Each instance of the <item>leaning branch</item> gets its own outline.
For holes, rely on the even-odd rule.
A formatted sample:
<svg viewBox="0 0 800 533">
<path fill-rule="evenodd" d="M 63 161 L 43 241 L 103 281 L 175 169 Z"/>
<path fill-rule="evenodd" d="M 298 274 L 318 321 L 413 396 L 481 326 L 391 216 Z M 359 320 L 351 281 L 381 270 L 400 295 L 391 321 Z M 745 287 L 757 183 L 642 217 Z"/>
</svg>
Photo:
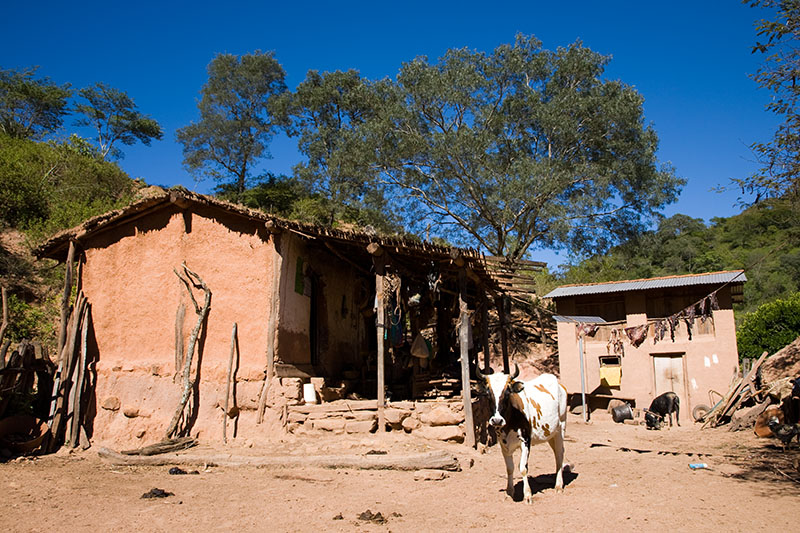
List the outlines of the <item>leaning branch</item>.
<svg viewBox="0 0 800 533">
<path fill-rule="evenodd" d="M 195 307 L 198 318 L 190 336 L 184 359 L 183 376 L 183 390 L 180 402 L 166 432 L 166 438 L 169 439 L 175 432 L 182 414 L 187 404 L 194 383 L 191 379 L 191 367 L 197 339 L 209 312 L 212 293 L 200 276 L 192 271 L 183 262 L 182 266 L 185 277 L 175 269 L 174 272 L 185 286 Z M 203 308 L 199 307 L 192 293 L 192 286 L 196 289 L 202 289 L 205 295 Z"/>
</svg>

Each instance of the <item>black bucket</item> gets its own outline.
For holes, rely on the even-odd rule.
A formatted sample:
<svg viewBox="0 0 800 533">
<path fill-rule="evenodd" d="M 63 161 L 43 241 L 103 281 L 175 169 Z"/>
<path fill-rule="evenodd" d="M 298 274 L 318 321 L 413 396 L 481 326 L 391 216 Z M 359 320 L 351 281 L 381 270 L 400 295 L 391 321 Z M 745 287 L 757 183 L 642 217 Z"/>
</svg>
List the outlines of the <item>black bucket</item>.
<svg viewBox="0 0 800 533">
<path fill-rule="evenodd" d="M 625 404 L 612 408 L 612 419 L 617 423 L 621 423 L 627 419 L 633 419 L 633 412 L 631 406 L 626 403 Z"/>
</svg>

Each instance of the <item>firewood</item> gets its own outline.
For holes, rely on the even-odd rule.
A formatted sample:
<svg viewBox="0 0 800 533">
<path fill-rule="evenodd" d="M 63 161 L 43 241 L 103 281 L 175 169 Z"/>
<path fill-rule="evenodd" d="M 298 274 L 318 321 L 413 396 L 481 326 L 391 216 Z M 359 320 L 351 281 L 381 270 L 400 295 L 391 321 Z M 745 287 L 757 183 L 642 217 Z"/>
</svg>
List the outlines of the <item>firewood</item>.
<svg viewBox="0 0 800 533">
<path fill-rule="evenodd" d="M 74 398 L 73 402 L 74 406 L 70 436 L 70 443 L 73 448 L 79 446 L 79 433 L 81 425 L 81 411 L 82 393 L 84 386 L 84 376 L 86 368 L 88 341 L 88 331 L 90 316 L 90 307 L 87 303 L 82 318 L 80 360 L 77 373 L 77 378 L 73 384 Z"/>
<path fill-rule="evenodd" d="M 69 325 L 67 339 L 60 354 L 59 371 L 57 378 L 54 383 L 54 404 L 51 409 L 52 417 L 50 424 L 51 430 L 51 438 L 49 442 L 49 451 L 53 451 L 60 446 L 63 436 L 63 424 L 66 418 L 65 405 L 71 384 L 69 378 L 71 374 L 80 316 L 86 303 L 83 293 L 79 293 L 69 321 Z"/>
</svg>

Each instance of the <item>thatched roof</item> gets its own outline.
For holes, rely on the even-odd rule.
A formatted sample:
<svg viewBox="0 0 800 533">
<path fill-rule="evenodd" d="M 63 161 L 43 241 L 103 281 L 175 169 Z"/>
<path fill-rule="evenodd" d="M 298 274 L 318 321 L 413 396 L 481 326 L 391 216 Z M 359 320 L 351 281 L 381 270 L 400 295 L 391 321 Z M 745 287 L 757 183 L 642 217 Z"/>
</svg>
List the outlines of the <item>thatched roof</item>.
<svg viewBox="0 0 800 533">
<path fill-rule="evenodd" d="M 153 187 L 149 195 L 125 207 L 90 218 L 78 226 L 59 232 L 34 250 L 36 257 L 65 261 L 70 241 L 81 243 L 98 233 L 172 205 L 189 210 L 200 207 L 218 210 L 247 219 L 258 225 L 265 225 L 273 231 L 277 229 L 288 231 L 318 242 L 342 258 L 367 269 L 371 267 L 371 258 L 365 247 L 375 244 L 387 251 L 407 269 L 413 270 L 418 261 L 433 261 L 446 270 L 457 270 L 459 263 L 466 265 L 489 290 L 502 292 L 516 285 L 524 292 L 529 292 L 529 277 L 517 273 L 541 269 L 546 264 L 529 261 L 508 266 L 499 258 L 487 258 L 475 249 L 444 246 L 423 241 L 413 236 L 383 235 L 363 230 L 351 231 L 292 221 L 239 205 L 179 188 L 168 190 Z"/>
</svg>

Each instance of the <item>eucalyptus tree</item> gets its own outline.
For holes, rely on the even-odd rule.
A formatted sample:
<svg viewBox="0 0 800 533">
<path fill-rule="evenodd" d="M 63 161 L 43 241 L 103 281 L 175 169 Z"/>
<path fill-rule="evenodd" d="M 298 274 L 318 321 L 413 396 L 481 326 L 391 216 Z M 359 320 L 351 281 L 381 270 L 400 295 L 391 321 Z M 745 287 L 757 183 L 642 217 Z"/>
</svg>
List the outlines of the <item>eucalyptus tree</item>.
<svg viewBox="0 0 800 533">
<path fill-rule="evenodd" d="M 269 156 L 268 147 L 275 130 L 275 124 L 269 110 L 270 99 L 285 91 L 285 72 L 271 52 L 265 53 L 258 51 L 247 55 L 218 54 L 208 66 L 208 80 L 201 90 L 201 98 L 198 104 L 200 119 L 177 131 L 178 141 L 183 144 L 184 164 L 197 178 L 211 178 L 225 185 L 234 185 L 236 193 L 241 195 L 253 181 L 259 160 Z"/>
<path fill-rule="evenodd" d="M 797 82 L 800 72 L 800 3 L 796 0 L 744 0 L 748 5 L 768 9 L 775 20 L 763 19 L 755 23 L 759 39 L 753 47 L 752 53 L 765 54 L 763 65 L 752 77 L 760 87 L 772 92 L 773 96 L 766 109 L 784 119 L 777 128 L 771 142 L 755 142 L 751 147 L 761 163 L 761 169 L 747 178 L 733 180 L 746 194 L 754 194 L 756 202 L 763 198 L 787 196 L 796 202 L 800 196 L 800 109 L 800 86 Z"/>
<path fill-rule="evenodd" d="M 644 123 L 642 95 L 621 81 L 603 79 L 604 70 L 610 59 L 577 43 L 552 51 L 544 50 L 536 38 L 518 35 L 514 43 L 501 45 L 491 53 L 451 48 L 435 64 L 422 57 L 403 64 L 397 77 L 392 98 L 385 98 L 381 113 L 362 129 L 367 147 L 375 146 L 374 170 L 389 191 L 395 212 L 402 213 L 410 228 L 463 245 L 476 246 L 495 255 L 518 259 L 537 246 L 566 247 L 575 252 L 599 250 L 645 228 L 665 205 L 675 200 L 683 183 L 668 165 L 660 165 L 656 156 L 658 140 L 653 127 Z"/>
<path fill-rule="evenodd" d="M 383 197 L 375 179 L 375 144 L 367 129 L 385 106 L 385 97 L 393 95 L 392 86 L 387 82 L 372 82 L 363 78 L 355 70 L 320 73 L 312 69 L 294 91 L 285 93 L 273 101 L 272 109 L 290 136 L 298 137 L 298 149 L 307 159 L 294 167 L 294 175 L 311 193 L 326 198 L 327 224 L 357 216 L 361 222 L 385 224 L 384 217 L 375 215 L 384 208 Z"/>
<path fill-rule="evenodd" d="M 161 127 L 157 121 L 140 112 L 132 98 L 125 92 L 100 82 L 80 90 L 78 94 L 85 101 L 75 105 L 75 111 L 84 115 L 76 121 L 76 125 L 95 128 L 98 153 L 102 160 L 123 158 L 123 153 L 117 144 L 132 145 L 139 141 L 149 147 L 152 139 L 160 140 L 164 136 Z"/>
<path fill-rule="evenodd" d="M 57 130 L 62 126 L 64 117 L 69 113 L 68 100 L 72 93 L 68 84 L 58 85 L 46 77 L 36 78 L 36 67 L 22 70 L 0 70 L 0 132 L 12 137 L 35 139 L 41 138 Z"/>
</svg>

